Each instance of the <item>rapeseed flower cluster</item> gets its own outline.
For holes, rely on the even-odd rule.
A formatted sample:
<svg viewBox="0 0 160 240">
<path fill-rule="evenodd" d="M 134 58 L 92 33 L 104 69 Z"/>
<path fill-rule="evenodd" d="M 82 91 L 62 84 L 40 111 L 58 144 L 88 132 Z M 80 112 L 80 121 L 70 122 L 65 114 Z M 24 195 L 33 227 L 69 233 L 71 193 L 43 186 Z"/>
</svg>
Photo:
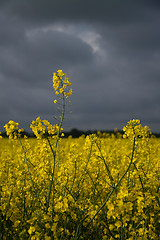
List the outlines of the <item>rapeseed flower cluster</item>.
<svg viewBox="0 0 160 240">
<path fill-rule="evenodd" d="M 138 120 L 132 119 L 134 120 L 130 120 L 126 126 L 127 127 L 123 127 L 123 129 L 124 133 L 123 138 L 127 138 L 129 137 L 130 139 L 135 137 L 135 138 L 139 137 L 143 137 L 144 138 L 149 136 L 149 134 L 151 134 L 150 130 L 148 126 L 143 127 L 140 123 L 140 120 Z"/>
<path fill-rule="evenodd" d="M 9 136 L 9 139 L 16 139 L 16 138 L 21 136 L 20 133 L 24 131 L 23 129 L 19 129 L 19 123 L 15 122 L 11 120 L 4 126 L 4 127 L 6 131 L 7 136 Z"/>
<path fill-rule="evenodd" d="M 160 140 L 152 137 L 148 128 L 141 125 L 139 120 L 134 119 L 128 122 L 124 129 L 124 134 L 116 133 L 116 137 L 112 135 L 103 134 L 99 132 L 86 137 L 82 136 L 75 140 L 71 136 L 67 138 L 60 138 L 65 107 L 65 99 L 70 97 L 64 93 L 72 94 L 66 88 L 71 86 L 65 73 L 61 70 L 53 74 L 53 87 L 62 102 L 62 114 L 60 122 L 56 125 L 53 125 L 46 120 L 43 120 L 39 117 L 31 123 L 31 127 L 38 140 L 34 139 L 22 138 L 18 123 L 11 121 L 4 126 L 11 141 L 2 137 L 0 153 L 0 239 L 43 239 L 50 240 L 69 239 L 73 240 L 84 239 L 120 240 L 149 239 L 158 240 L 160 233 L 160 160 Z"/>
<path fill-rule="evenodd" d="M 71 82 L 70 84 L 69 79 L 70 78 L 66 77 L 66 73 L 62 73 L 64 72 L 62 70 L 58 70 L 57 73 L 53 73 L 53 87 L 55 91 L 56 96 L 57 95 L 64 94 L 64 95 L 67 99 L 71 94 L 72 96 L 72 88 L 70 88 L 70 90 L 68 92 L 64 90 L 68 87 L 71 86 Z M 57 103 L 57 100 L 53 101 L 56 103 Z"/>
<path fill-rule="evenodd" d="M 37 138 L 38 139 L 40 139 L 45 136 L 46 132 L 47 133 L 54 138 L 54 137 L 58 132 L 63 130 L 63 127 L 59 128 L 58 124 L 54 125 L 52 125 L 49 121 L 45 120 L 41 120 L 39 116 L 35 121 L 32 121 L 32 124 L 30 126 L 34 134 Z"/>
</svg>

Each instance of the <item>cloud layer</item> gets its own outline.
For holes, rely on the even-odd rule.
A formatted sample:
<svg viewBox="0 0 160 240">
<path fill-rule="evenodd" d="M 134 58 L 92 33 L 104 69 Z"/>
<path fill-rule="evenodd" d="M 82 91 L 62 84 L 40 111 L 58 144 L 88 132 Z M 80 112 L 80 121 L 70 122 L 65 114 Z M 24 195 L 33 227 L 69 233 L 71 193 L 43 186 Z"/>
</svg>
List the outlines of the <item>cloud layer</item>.
<svg viewBox="0 0 160 240">
<path fill-rule="evenodd" d="M 93 129 L 107 130 L 117 128 L 121 129 L 130 119 L 137 118 L 141 120 L 143 125 L 148 125 L 153 132 L 160 132 L 160 93 L 160 33 L 159 29 L 160 15 L 160 6 L 159 1 L 139 0 L 131 1 L 125 0 L 103 1 L 89 0 L 85 1 L 75 0 L 57 0 L 53 1 L 47 0 L 19 1 L 4 0 L 0 2 L 0 117 L 0 131 L 3 131 L 3 125 L 11 119 L 19 122 L 27 131 L 32 120 L 39 116 L 54 123 L 53 116 L 57 114 L 56 107 L 53 101 L 55 97 L 52 87 L 52 73 L 61 68 L 69 76 L 73 86 L 72 106 L 67 109 L 73 113 L 66 116 L 70 119 L 64 123 L 65 129 L 77 128 L 82 130 Z"/>
</svg>

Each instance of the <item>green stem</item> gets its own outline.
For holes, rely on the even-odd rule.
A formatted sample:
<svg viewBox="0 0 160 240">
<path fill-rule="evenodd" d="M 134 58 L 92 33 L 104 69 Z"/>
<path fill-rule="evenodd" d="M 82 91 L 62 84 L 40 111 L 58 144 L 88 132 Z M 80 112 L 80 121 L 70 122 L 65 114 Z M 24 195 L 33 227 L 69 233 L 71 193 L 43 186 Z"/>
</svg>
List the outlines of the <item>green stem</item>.
<svg viewBox="0 0 160 240">
<path fill-rule="evenodd" d="M 51 149 L 51 151 L 53 155 L 53 166 L 51 175 L 51 179 L 49 181 L 49 185 L 47 198 L 46 205 L 46 210 L 44 211 L 48 212 L 49 205 L 51 193 L 52 192 L 52 188 L 54 193 L 54 175 L 55 171 L 56 157 L 56 150 L 58 145 L 61 129 L 64 118 L 65 110 L 65 100 L 64 93 L 62 93 L 62 113 L 61 118 L 58 129 L 57 136 L 58 137 L 55 144 L 54 149 L 53 151 L 53 149 L 50 140 L 49 142 L 49 138 L 47 138 L 47 140 Z M 63 83 L 61 79 L 61 86 L 63 86 Z M 53 188 L 52 187 L 53 185 Z"/>
<path fill-rule="evenodd" d="M 114 181 L 108 166 L 105 160 L 101 151 L 101 149 L 96 140 L 96 144 L 101 155 L 101 156 L 98 157 L 101 158 L 103 161 L 105 166 L 110 180 L 113 188 L 114 186 Z"/>
<path fill-rule="evenodd" d="M 77 164 L 76 163 L 77 161 L 75 159 L 75 169 L 74 176 L 71 186 L 70 191 L 72 191 L 73 186 L 77 176 L 76 177 L 77 169 Z"/>
<path fill-rule="evenodd" d="M 86 170 L 91 156 L 93 144 L 93 139 L 92 141 L 90 151 L 88 157 L 87 162 L 84 169 L 80 179 L 78 183 L 78 188 L 80 191 L 80 184 L 82 180 L 81 188 L 82 187 L 84 180 L 83 176 L 84 176 Z"/>
<path fill-rule="evenodd" d="M 142 188 L 143 192 L 143 196 L 145 200 L 145 195 L 144 192 L 145 194 L 145 190 L 144 187 L 143 182 L 139 173 L 139 171 L 136 166 L 134 162 L 133 164 L 135 168 L 138 173 L 138 175 Z"/>
<path fill-rule="evenodd" d="M 49 181 L 49 185 L 47 198 L 46 203 L 46 210 L 44 211 L 48 212 L 50 197 L 52 188 L 54 175 L 55 169 L 55 163 L 56 153 L 53 149 L 49 139 L 48 137 L 47 140 L 51 149 L 51 151 L 53 155 L 53 166 L 51 174 L 51 179 Z"/>
</svg>

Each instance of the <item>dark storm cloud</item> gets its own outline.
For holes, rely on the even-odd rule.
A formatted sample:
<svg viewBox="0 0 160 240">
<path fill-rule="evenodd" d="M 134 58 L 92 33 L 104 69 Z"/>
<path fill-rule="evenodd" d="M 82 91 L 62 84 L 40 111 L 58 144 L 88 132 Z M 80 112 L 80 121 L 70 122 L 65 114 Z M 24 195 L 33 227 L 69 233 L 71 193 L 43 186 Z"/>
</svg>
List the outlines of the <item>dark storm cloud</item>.
<svg viewBox="0 0 160 240">
<path fill-rule="evenodd" d="M 65 19 L 73 21 L 82 21 L 87 22 L 85 21 L 94 22 L 102 22 L 106 21 L 109 24 L 127 22 L 127 20 L 132 21 L 137 21 L 143 17 L 141 16 L 145 13 L 146 7 L 150 8 L 151 7 L 155 8 L 160 5 L 158 1 L 145 0 L 141 1 L 136 0 L 132 1 L 125 0 L 121 1 L 117 0 L 110 1 L 102 0 L 97 3 L 97 0 L 89 0 L 85 1 L 79 0 L 58 0 L 60 1 L 52 0 L 54 1 L 48 0 L 37 0 L 27 1 L 15 0 L 14 2 L 10 0 L 10 1 L 3 2 L 2 6 L 6 7 L 6 11 L 11 14 L 13 13 L 20 17 L 45 23 L 45 22 L 59 19 L 65 20 Z"/>
<path fill-rule="evenodd" d="M 49 31 L 46 33 L 40 30 L 35 31 L 31 30 L 25 31 L 22 29 L 14 44 L 14 37 L 11 31 L 11 38 L 12 46 L 9 42 L 6 47 L 3 46 L 0 56 L 1 62 L 2 63 L 1 70 L 3 74 L 7 75 L 7 77 L 11 77 L 21 81 L 26 80 L 27 85 L 30 80 L 34 83 L 39 80 L 38 79 L 46 77 L 46 72 L 52 72 L 53 66 L 61 67 L 65 64 L 66 66 L 80 64 L 82 61 L 85 65 L 86 62 L 92 62 L 92 55 L 91 48 L 77 38 L 69 35 L 65 33 L 54 31 Z M 17 24 L 17 28 L 21 28 L 21 25 Z M 45 68 L 44 72 L 41 71 Z"/>
<path fill-rule="evenodd" d="M 68 128 L 76 127 L 83 129 L 93 129 L 122 128 L 125 123 L 132 118 L 140 118 L 144 124 L 149 125 L 153 131 L 160 131 L 160 113 L 159 108 L 160 96 L 159 92 L 160 88 L 160 33 L 159 29 L 160 15 L 160 2 L 153 0 L 136 0 L 132 1 L 124 0 L 102 1 L 92 0 L 83 1 L 77 0 L 35 0 L 29 1 L 13 0 L 0 0 L 0 93 L 1 129 L 3 124 L 11 119 L 19 122 L 26 127 L 38 116 L 53 121 L 53 117 L 56 113 L 56 107 L 53 103 L 54 97 L 52 87 L 52 72 L 61 69 L 69 75 L 73 87 L 72 108 L 73 113 L 69 116 L 70 120 L 65 123 Z"/>
</svg>

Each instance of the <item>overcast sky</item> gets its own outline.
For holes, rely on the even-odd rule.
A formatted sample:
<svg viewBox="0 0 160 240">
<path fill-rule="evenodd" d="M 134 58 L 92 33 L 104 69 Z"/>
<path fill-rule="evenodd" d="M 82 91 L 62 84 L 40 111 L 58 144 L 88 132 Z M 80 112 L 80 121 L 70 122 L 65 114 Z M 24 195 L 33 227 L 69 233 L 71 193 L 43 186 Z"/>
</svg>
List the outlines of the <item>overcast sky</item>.
<svg viewBox="0 0 160 240">
<path fill-rule="evenodd" d="M 149 0 L 53 0 L 0 0 L 0 131 L 4 131 L 2 126 L 10 120 L 18 121 L 23 128 L 28 131 L 32 120 L 34 120 L 39 116 L 43 119 L 47 119 L 52 123 L 56 123 L 53 117 L 58 115 L 57 107 L 53 102 L 55 97 L 52 85 L 52 74 L 60 69 L 67 73 L 72 83 L 73 93 L 71 98 L 72 106 L 68 107 L 68 112 L 72 110 L 71 114 L 67 113 L 64 125 L 64 130 L 68 131 L 73 128 L 84 130 L 107 130 L 116 128 L 121 129 L 131 119 L 140 119 L 143 126 L 148 125 L 153 132 L 160 132 L 160 0 Z"/>
</svg>

